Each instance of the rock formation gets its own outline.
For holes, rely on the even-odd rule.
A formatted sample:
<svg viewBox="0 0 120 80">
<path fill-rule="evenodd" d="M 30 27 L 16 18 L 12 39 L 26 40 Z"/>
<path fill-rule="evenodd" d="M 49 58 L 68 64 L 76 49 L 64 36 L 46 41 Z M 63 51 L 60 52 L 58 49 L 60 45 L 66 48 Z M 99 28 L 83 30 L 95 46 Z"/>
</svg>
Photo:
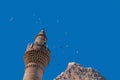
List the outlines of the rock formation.
<svg viewBox="0 0 120 80">
<path fill-rule="evenodd" d="M 69 63 L 67 69 L 66 68 L 65 72 L 63 72 L 59 75 L 58 75 L 56 79 L 53 80 L 106 80 L 100 73 L 95 70 L 91 68 L 86 68 L 74 62 L 70 62 L 72 63 Z"/>
</svg>

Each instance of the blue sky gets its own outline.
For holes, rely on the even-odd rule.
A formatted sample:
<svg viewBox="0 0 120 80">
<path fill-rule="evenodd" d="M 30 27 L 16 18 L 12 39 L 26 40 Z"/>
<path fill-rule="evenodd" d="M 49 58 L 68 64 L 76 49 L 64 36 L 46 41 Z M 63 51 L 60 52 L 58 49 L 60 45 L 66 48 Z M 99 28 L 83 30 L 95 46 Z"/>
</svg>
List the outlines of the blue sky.
<svg viewBox="0 0 120 80">
<path fill-rule="evenodd" d="M 27 44 L 33 42 L 36 35 L 37 34 L 38 34 L 42 27 L 45 27 L 48 39 L 47 43 L 51 51 L 51 60 L 49 64 L 44 73 L 43 80 L 52 80 L 59 74 L 66 69 L 68 63 L 74 61 L 86 67 L 92 67 L 96 69 L 104 76 L 109 80 L 117 80 L 119 75 L 120 69 L 120 61 L 119 63 L 120 57 L 119 55 L 120 53 L 120 3 L 118 0 L 1 0 L 0 3 L 0 38 L 1 36 L 0 42 L 1 46 L 0 47 L 1 52 L 0 55 L 1 55 L 0 60 L 1 65 L 0 66 L 0 70 L 1 80 L 22 80 L 24 72 L 24 66 L 23 57 Z"/>
</svg>

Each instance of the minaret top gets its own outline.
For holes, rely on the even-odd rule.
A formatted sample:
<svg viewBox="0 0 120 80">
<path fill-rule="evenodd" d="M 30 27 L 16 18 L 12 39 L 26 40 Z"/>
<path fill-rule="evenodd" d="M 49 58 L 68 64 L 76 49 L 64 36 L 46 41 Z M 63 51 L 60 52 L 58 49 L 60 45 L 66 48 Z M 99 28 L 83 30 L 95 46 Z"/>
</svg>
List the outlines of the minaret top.
<svg viewBox="0 0 120 80">
<path fill-rule="evenodd" d="M 47 66 L 48 62 L 49 64 L 50 58 L 50 53 L 49 49 L 46 45 L 46 43 L 47 39 L 46 34 L 44 29 L 42 29 L 38 35 L 36 37 L 34 41 L 34 43 L 30 44 L 28 44 L 28 46 L 25 52 L 24 58 L 25 64 L 32 63 L 32 62 L 36 63 L 40 63 L 41 64 L 42 63 L 44 67 Z M 42 56 L 44 57 L 39 57 Z"/>
<path fill-rule="evenodd" d="M 45 38 L 45 40 L 47 40 L 46 33 L 45 34 L 45 29 L 43 28 L 39 33 L 37 36 L 44 36 Z"/>
<path fill-rule="evenodd" d="M 39 33 L 38 35 L 46 35 L 45 30 L 43 27 L 42 29 Z"/>
<path fill-rule="evenodd" d="M 42 29 L 38 35 L 37 35 L 35 40 L 34 43 L 36 44 L 37 42 L 38 45 L 45 44 L 47 39 L 46 34 L 44 29 Z"/>
</svg>

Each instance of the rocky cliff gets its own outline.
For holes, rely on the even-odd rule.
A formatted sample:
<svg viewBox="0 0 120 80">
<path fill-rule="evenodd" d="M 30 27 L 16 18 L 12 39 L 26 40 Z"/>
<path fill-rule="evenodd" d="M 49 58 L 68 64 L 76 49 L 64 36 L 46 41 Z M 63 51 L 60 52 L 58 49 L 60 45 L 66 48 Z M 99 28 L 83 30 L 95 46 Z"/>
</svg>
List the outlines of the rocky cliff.
<svg viewBox="0 0 120 80">
<path fill-rule="evenodd" d="M 106 80 L 100 73 L 95 70 L 91 68 L 86 68 L 74 62 L 70 62 L 72 63 L 69 63 L 67 69 L 66 68 L 65 72 L 63 72 L 59 75 L 58 75 L 56 79 L 53 80 Z"/>
</svg>

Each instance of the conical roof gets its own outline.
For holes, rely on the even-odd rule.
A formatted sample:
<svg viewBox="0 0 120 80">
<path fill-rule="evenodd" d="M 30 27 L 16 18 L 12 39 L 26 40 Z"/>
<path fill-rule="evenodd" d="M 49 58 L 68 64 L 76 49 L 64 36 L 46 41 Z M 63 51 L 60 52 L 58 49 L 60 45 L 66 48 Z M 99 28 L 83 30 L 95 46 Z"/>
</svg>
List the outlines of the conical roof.
<svg viewBox="0 0 120 80">
<path fill-rule="evenodd" d="M 47 41 L 47 37 L 44 29 L 42 29 L 36 37 L 39 36 L 44 36 L 46 39 Z"/>
</svg>

